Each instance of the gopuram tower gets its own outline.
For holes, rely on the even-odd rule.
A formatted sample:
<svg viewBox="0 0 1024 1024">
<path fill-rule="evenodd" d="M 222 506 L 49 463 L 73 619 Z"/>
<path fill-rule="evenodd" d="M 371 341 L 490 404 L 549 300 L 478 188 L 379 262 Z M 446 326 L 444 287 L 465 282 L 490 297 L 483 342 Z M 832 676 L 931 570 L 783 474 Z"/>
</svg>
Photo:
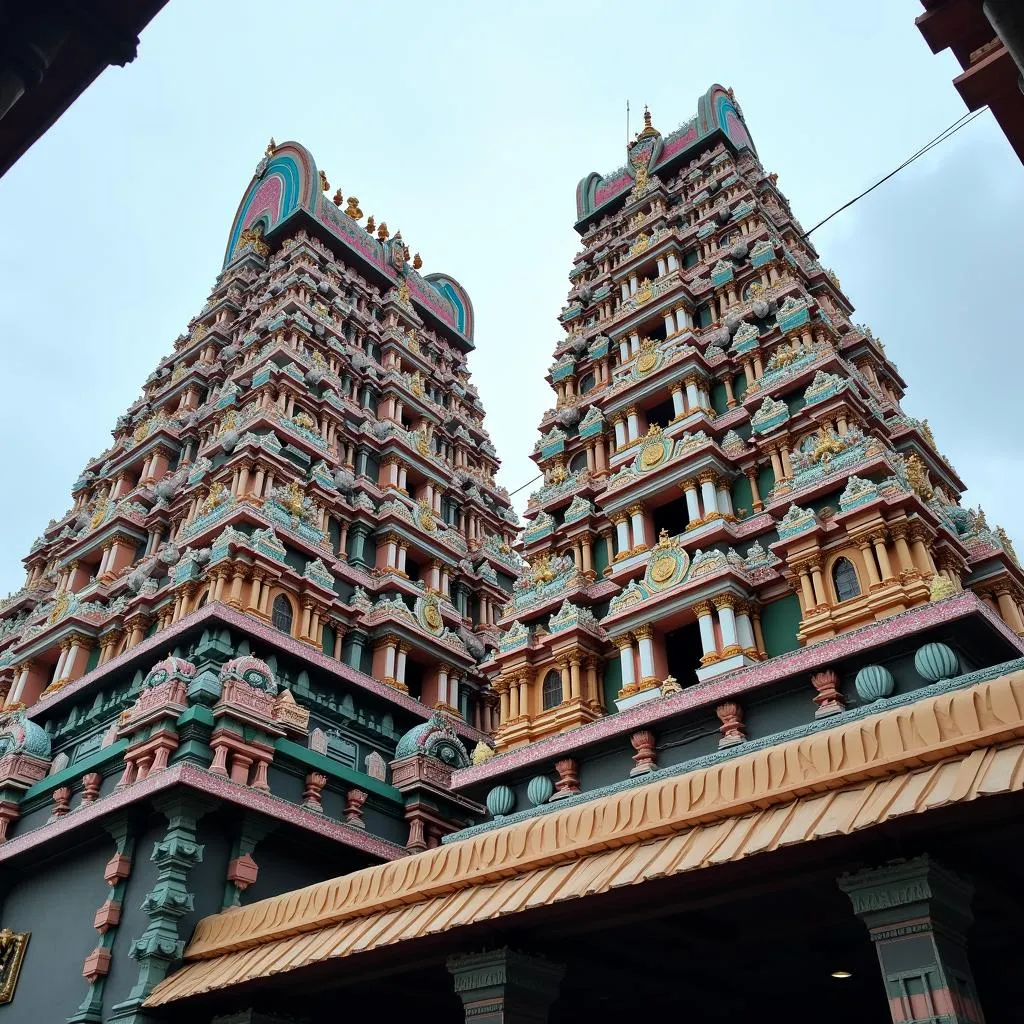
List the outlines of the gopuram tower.
<svg viewBox="0 0 1024 1024">
<path fill-rule="evenodd" d="M 938 447 L 929 427 L 900 408 L 905 384 L 879 338 L 850 318 L 853 310 L 835 274 L 823 267 L 775 180 L 762 166 L 732 94 L 717 86 L 701 99 L 696 118 L 664 137 L 647 113 L 620 171 L 584 177 L 577 189 L 577 228 L 583 244 L 570 273 L 570 291 L 547 380 L 556 394 L 533 451 L 545 482 L 530 498 L 521 550 L 530 565 L 504 613 L 499 651 L 488 667 L 501 702 L 497 749 L 510 749 L 722 676 L 739 681 L 766 661 L 870 626 L 889 636 L 935 600 L 969 590 L 1016 635 L 1024 631 L 1021 571 L 1005 533 L 959 503 L 964 484 Z"/>
<path fill-rule="evenodd" d="M 446 833 L 476 820 L 483 809 L 446 791 L 444 771 L 468 764 L 467 750 L 498 722 L 488 685 L 478 668 L 520 563 L 510 551 L 517 529 L 467 366 L 474 330 L 472 305 L 459 283 L 444 274 L 425 274 L 398 232 L 364 218 L 357 199 L 334 192 L 303 146 L 270 144 L 237 211 L 214 291 L 115 426 L 111 446 L 89 462 L 72 488 L 73 505 L 31 546 L 25 586 L 0 604 L 0 859 L 5 862 L 3 928 L 28 934 L 41 955 L 26 956 L 18 985 L 26 1021 L 43 994 L 46 1020 L 128 1020 L 177 956 L 196 916 L 432 846 Z M 37 911 L 50 898 L 65 904 L 56 918 Z"/>
</svg>

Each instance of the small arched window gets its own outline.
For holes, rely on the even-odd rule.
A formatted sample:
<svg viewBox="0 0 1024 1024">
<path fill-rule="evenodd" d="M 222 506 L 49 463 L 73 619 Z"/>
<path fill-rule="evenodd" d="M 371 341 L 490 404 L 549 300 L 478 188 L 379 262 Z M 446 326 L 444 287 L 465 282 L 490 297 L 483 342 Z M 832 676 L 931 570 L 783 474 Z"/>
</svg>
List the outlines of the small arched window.
<svg viewBox="0 0 1024 1024">
<path fill-rule="evenodd" d="M 593 373 L 588 373 L 581 378 L 578 389 L 580 395 L 585 395 L 594 389 L 596 381 Z"/>
<path fill-rule="evenodd" d="M 855 568 L 849 560 L 845 557 L 837 559 L 832 568 L 832 576 L 838 600 L 840 603 L 860 596 L 861 590 Z"/>
<path fill-rule="evenodd" d="M 275 628 L 285 633 L 291 634 L 293 621 L 293 612 L 291 603 L 285 595 L 280 594 L 274 599 L 272 610 L 272 623 Z"/>
<path fill-rule="evenodd" d="M 584 451 L 573 456 L 569 463 L 568 468 L 568 473 L 577 473 L 587 468 L 587 453 Z"/>
<path fill-rule="evenodd" d="M 560 673 L 556 670 L 552 669 L 546 675 L 543 682 L 542 693 L 542 703 L 544 711 L 558 706 L 562 700 L 562 686 Z"/>
</svg>

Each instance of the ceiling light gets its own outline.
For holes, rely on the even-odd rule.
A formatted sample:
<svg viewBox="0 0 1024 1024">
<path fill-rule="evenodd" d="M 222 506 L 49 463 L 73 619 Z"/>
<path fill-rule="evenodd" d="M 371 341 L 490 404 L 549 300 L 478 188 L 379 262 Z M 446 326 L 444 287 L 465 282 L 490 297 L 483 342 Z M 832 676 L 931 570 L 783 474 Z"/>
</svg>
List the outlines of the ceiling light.
<svg viewBox="0 0 1024 1024">
<path fill-rule="evenodd" d="M 838 979 L 847 979 L 853 976 L 852 975 L 851 972 L 844 970 L 836 970 L 831 972 L 831 977 Z"/>
</svg>

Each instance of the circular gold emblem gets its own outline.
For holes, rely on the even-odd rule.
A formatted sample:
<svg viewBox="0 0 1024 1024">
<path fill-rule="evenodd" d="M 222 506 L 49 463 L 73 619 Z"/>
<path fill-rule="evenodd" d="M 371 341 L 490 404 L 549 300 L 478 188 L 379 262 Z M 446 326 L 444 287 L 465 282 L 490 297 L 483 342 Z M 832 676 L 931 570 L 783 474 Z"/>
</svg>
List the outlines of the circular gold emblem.
<svg viewBox="0 0 1024 1024">
<path fill-rule="evenodd" d="M 659 584 L 667 582 L 675 574 L 677 569 L 676 560 L 669 555 L 663 555 L 654 562 L 651 571 L 651 577 L 652 581 Z"/>
<path fill-rule="evenodd" d="M 643 468 L 648 469 L 657 465 L 664 459 L 664 446 L 659 443 L 646 446 L 643 450 L 641 456 L 641 464 Z"/>
<path fill-rule="evenodd" d="M 423 612 L 424 619 L 429 628 L 433 630 L 440 630 L 443 625 L 443 620 L 436 606 L 432 603 L 425 606 Z"/>
<path fill-rule="evenodd" d="M 657 362 L 657 354 L 653 351 L 646 351 L 639 357 L 636 367 L 638 374 L 646 374 L 653 370 Z"/>
</svg>

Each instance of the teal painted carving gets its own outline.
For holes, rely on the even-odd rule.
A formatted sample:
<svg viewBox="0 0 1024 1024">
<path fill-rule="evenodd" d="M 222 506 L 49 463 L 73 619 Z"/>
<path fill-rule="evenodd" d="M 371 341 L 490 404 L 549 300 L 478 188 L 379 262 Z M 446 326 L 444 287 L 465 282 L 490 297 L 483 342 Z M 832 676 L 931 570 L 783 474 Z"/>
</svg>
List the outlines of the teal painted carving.
<svg viewBox="0 0 1024 1024">
<path fill-rule="evenodd" d="M 471 762 L 468 752 L 455 732 L 450 719 L 440 712 L 436 712 L 425 722 L 421 723 L 403 735 L 396 746 L 395 760 L 419 754 L 436 759 L 453 768 L 467 768 Z"/>
<path fill-rule="evenodd" d="M 109 1021 L 121 1024 L 140 1024 L 148 1018 L 140 1012 L 142 1003 L 156 985 L 166 977 L 184 950 L 184 940 L 179 934 L 178 921 L 194 909 L 194 897 L 186 885 L 190 870 L 203 860 L 203 846 L 197 842 L 197 823 L 202 816 L 216 806 L 215 801 L 193 794 L 170 792 L 154 798 L 155 807 L 168 818 L 168 826 L 163 838 L 155 843 L 150 858 L 158 867 L 156 883 L 141 905 L 151 921 L 143 934 L 131 944 L 130 956 L 139 962 L 139 976 L 127 999 L 113 1008 Z"/>
<path fill-rule="evenodd" d="M 50 759 L 51 747 L 50 738 L 43 729 L 27 718 L 25 710 L 19 709 L 0 715 L 0 757 L 10 754 L 25 754 L 45 760 Z"/>
</svg>

